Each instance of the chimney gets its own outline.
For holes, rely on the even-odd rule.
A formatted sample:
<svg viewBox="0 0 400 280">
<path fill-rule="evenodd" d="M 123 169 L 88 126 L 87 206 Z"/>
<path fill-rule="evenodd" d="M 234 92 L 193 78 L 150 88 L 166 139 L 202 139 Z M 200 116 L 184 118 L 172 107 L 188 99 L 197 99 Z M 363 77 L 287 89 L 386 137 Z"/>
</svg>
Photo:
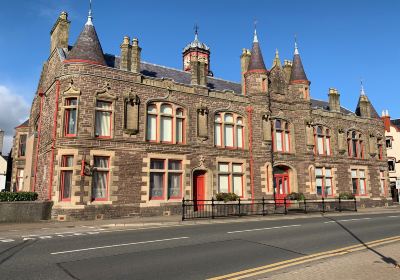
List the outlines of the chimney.
<svg viewBox="0 0 400 280">
<path fill-rule="evenodd" d="M 63 11 L 60 15 L 53 27 L 50 33 L 51 39 L 51 45 L 50 54 L 57 48 L 68 48 L 69 31 L 70 21 L 68 21 L 68 15 L 67 13 Z"/>
<path fill-rule="evenodd" d="M 200 59 L 199 57 L 199 64 L 198 62 L 199 72 L 199 85 L 206 86 L 207 86 L 207 80 L 208 68 L 206 64 L 205 58 L 201 57 Z"/>
<path fill-rule="evenodd" d="M 191 77 L 191 84 L 194 85 L 198 85 L 199 83 L 199 79 L 200 73 L 199 68 L 199 64 L 198 60 L 196 56 L 192 56 L 191 59 L 190 63 Z"/>
<path fill-rule="evenodd" d="M 242 80 L 241 78 L 242 90 L 243 95 L 245 92 L 245 81 L 244 74 L 247 72 L 249 63 L 250 62 L 251 54 L 250 50 L 243 48 L 242 53 L 240 57 L 241 69 L 241 74 Z"/>
<path fill-rule="evenodd" d="M 131 66 L 131 71 L 135 73 L 140 73 L 140 69 L 141 53 L 141 48 L 139 47 L 139 43 L 137 38 L 134 38 L 132 41 L 132 47 Z"/>
<path fill-rule="evenodd" d="M 2 155 L 3 145 L 4 135 L 4 131 L 0 129 L 0 155 Z"/>
<path fill-rule="evenodd" d="M 337 89 L 331 88 L 329 90 L 329 95 L 328 93 L 329 99 L 329 107 L 330 111 L 336 112 L 340 112 L 340 95 Z"/>
<path fill-rule="evenodd" d="M 284 64 L 283 68 L 285 76 L 286 81 L 288 82 L 290 79 L 292 68 L 292 61 L 288 60 L 284 60 Z"/>
<path fill-rule="evenodd" d="M 132 53 L 132 46 L 130 43 L 130 38 L 127 36 L 125 36 L 121 45 L 120 46 L 121 51 L 120 68 L 122 70 L 131 71 L 131 67 L 132 61 L 131 63 Z"/>
<path fill-rule="evenodd" d="M 390 118 L 388 110 L 383 110 L 382 113 L 381 119 L 383 120 L 384 126 L 386 131 L 389 132 L 390 132 Z"/>
</svg>

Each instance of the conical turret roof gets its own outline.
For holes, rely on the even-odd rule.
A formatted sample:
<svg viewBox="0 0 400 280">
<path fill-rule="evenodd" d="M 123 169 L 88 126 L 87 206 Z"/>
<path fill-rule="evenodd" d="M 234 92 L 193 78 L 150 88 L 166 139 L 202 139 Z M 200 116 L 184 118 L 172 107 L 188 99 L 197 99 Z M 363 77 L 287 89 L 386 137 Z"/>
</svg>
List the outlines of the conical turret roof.
<svg viewBox="0 0 400 280">
<path fill-rule="evenodd" d="M 257 34 L 255 29 L 254 34 L 253 44 L 252 46 L 251 55 L 248 67 L 248 71 L 261 70 L 267 71 L 266 67 L 265 66 L 262 54 L 261 49 L 259 45 Z"/>
<path fill-rule="evenodd" d="M 356 107 L 355 114 L 359 116 L 361 115 L 361 102 L 366 102 L 370 108 L 371 119 L 372 118 L 377 118 L 379 119 L 380 117 L 376 110 L 368 98 L 366 94 L 362 83 L 361 82 L 360 94 L 358 102 Z"/>
<path fill-rule="evenodd" d="M 290 78 L 290 82 L 291 84 L 300 83 L 309 83 L 309 81 L 304 70 L 303 66 L 298 50 L 297 43 L 295 43 L 295 48 L 293 60 L 292 69 Z"/>
<path fill-rule="evenodd" d="M 101 45 L 94 26 L 92 20 L 91 13 L 89 13 L 88 20 L 78 38 L 75 44 L 72 49 L 67 56 L 67 60 L 74 61 L 84 61 L 98 64 L 102 65 L 106 65 L 106 63 Z"/>
</svg>

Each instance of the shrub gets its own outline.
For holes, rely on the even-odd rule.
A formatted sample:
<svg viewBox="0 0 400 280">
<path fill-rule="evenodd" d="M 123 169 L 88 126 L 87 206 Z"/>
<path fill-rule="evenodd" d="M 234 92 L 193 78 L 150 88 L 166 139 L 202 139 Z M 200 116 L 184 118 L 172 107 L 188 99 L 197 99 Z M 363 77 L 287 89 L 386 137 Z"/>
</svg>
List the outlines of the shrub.
<svg viewBox="0 0 400 280">
<path fill-rule="evenodd" d="M 34 201 L 38 199 L 38 194 L 35 192 L 0 192 L 0 202 L 20 201 Z"/>
<path fill-rule="evenodd" d="M 226 202 L 231 201 L 237 201 L 239 198 L 239 196 L 234 193 L 218 193 L 216 196 L 216 200 L 218 201 L 222 201 Z"/>
<path fill-rule="evenodd" d="M 303 193 L 299 193 L 293 192 L 289 194 L 289 196 L 288 194 L 286 198 L 289 200 L 293 200 L 302 201 L 306 198 L 305 197 Z"/>
<path fill-rule="evenodd" d="M 339 194 L 339 198 L 342 199 L 354 199 L 354 195 L 352 193 L 348 192 L 343 192 Z"/>
</svg>

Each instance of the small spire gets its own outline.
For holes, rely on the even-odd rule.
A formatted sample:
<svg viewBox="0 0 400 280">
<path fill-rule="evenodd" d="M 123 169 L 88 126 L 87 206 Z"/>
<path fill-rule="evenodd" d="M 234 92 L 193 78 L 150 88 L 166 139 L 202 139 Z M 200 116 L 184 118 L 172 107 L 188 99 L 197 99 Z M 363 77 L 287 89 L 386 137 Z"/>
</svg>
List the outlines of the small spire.
<svg viewBox="0 0 400 280">
<path fill-rule="evenodd" d="M 364 89 L 363 85 L 363 81 L 361 79 L 361 83 L 360 94 L 361 96 L 365 96 L 366 95 Z"/>
<path fill-rule="evenodd" d="M 257 21 L 255 21 L 254 24 L 254 37 L 253 42 L 256 43 L 257 42 L 258 44 L 257 30 L 256 31 L 257 27 Z"/>
<path fill-rule="evenodd" d="M 272 68 L 276 66 L 281 67 L 281 63 L 278 50 L 277 48 L 275 52 L 275 57 L 273 63 Z"/>
<path fill-rule="evenodd" d="M 385 114 L 388 118 L 390 115 L 389 116 L 389 112 L 386 108 Z"/>
<path fill-rule="evenodd" d="M 195 32 L 195 36 L 194 41 L 198 41 L 198 33 L 199 27 L 196 23 L 194 27 Z"/>
<path fill-rule="evenodd" d="M 295 55 L 299 55 L 298 47 L 297 42 L 297 35 L 295 35 L 295 49 L 294 53 Z"/>
<path fill-rule="evenodd" d="M 382 110 L 382 117 L 383 117 L 387 116 L 385 114 L 385 110 Z"/>
<path fill-rule="evenodd" d="M 86 23 L 86 25 L 93 25 L 92 18 L 92 0 L 89 0 L 89 6 L 88 19 Z"/>
</svg>

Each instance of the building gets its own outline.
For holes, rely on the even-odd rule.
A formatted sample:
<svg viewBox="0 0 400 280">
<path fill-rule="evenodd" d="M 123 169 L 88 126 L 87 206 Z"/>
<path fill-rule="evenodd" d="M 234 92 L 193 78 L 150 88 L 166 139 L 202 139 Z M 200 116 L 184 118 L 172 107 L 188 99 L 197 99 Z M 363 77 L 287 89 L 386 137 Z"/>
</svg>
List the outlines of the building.
<svg viewBox="0 0 400 280">
<path fill-rule="evenodd" d="M 388 168 L 390 184 L 390 189 L 393 201 L 395 202 L 399 202 L 400 178 L 400 168 L 398 164 L 400 163 L 400 119 L 391 119 L 388 110 L 382 112 L 382 119 L 385 125 L 385 141 L 387 152 L 388 164 Z"/>
<path fill-rule="evenodd" d="M 6 187 L 6 183 L 7 167 L 8 157 L 2 155 L 3 146 L 4 132 L 4 131 L 0 129 L 0 191 L 5 189 Z"/>
<path fill-rule="evenodd" d="M 51 31 L 50 56 L 44 64 L 37 92 L 32 103 L 27 140 L 27 159 L 24 174 L 30 174 L 30 189 L 38 192 L 40 199 L 54 200 L 53 217 L 93 218 L 123 216 L 133 213 L 144 215 L 161 214 L 165 211 L 179 212 L 182 199 L 210 199 L 219 192 L 234 192 L 244 199 L 283 197 L 292 192 L 302 192 L 309 198 L 336 197 L 343 192 L 353 192 L 361 205 L 381 205 L 392 202 L 387 190 L 388 177 L 384 125 L 362 88 L 355 113 L 340 106 L 340 94 L 335 88 L 328 89 L 329 102 L 311 99 L 309 82 L 296 44 L 292 61 L 285 60 L 283 66 L 277 52 L 271 69 L 266 68 L 256 31 L 251 50 L 243 49 L 240 59 L 242 80 L 239 84 L 214 77 L 210 67 L 211 49 L 199 40 L 197 32 L 194 40 L 185 47 L 182 54 L 183 70 L 174 69 L 141 61 L 141 50 L 138 40 L 123 37 L 120 56 L 104 54 L 90 14 L 82 31 L 73 46 L 69 45 L 69 22 L 67 13 L 62 12 Z"/>
<path fill-rule="evenodd" d="M 13 146 L 11 152 L 12 164 L 11 179 L 11 183 L 10 190 L 15 192 L 16 191 L 30 191 L 30 186 L 31 176 L 29 176 L 31 168 L 31 159 L 26 165 L 26 158 L 32 159 L 32 154 L 33 143 L 27 146 L 29 128 L 29 120 L 27 120 L 15 128 L 15 135 L 13 141 Z M 32 135 L 30 139 L 34 139 L 34 135 Z M 31 149 L 28 151 L 27 147 Z"/>
</svg>

